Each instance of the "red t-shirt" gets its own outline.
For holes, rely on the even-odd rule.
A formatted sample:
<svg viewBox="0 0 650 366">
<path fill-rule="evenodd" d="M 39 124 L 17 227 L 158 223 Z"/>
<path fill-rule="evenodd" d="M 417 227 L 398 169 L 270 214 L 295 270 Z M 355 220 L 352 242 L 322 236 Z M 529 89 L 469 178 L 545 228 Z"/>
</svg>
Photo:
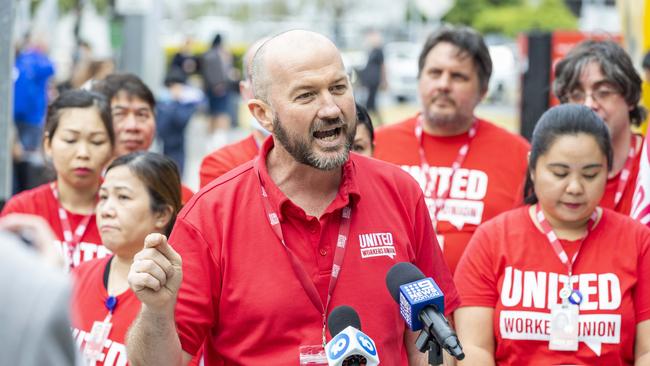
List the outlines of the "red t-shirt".
<svg viewBox="0 0 650 366">
<path fill-rule="evenodd" d="M 217 178 L 238 166 L 253 159 L 257 154 L 259 150 L 257 143 L 252 134 L 246 138 L 225 146 L 216 150 L 204 157 L 200 169 L 200 187 L 204 187 L 212 181 Z"/>
<path fill-rule="evenodd" d="M 183 184 L 181 184 L 181 202 L 183 205 L 187 203 L 191 198 L 194 194 L 194 192 Z"/>
<path fill-rule="evenodd" d="M 558 258 L 546 237 L 534 224 L 528 213 L 529 205 L 505 213 L 479 227 L 458 266 L 455 279 L 464 306 L 481 306 L 494 308 L 495 359 L 498 365 L 548 365 L 553 364 L 630 365 L 634 363 L 634 347 L 636 324 L 650 318 L 650 229 L 624 215 L 605 209 L 601 219 L 583 243 L 573 268 L 574 286 L 584 295 L 579 314 L 579 348 L 577 352 L 550 351 L 548 347 L 548 332 L 551 307 L 558 302 L 559 292 L 567 278 L 568 270 Z"/>
<path fill-rule="evenodd" d="M 313 305 L 295 274 L 287 253 L 270 226 L 264 209 L 258 175 L 251 161 L 222 176 L 198 192 L 179 214 L 169 241 L 183 258 L 184 277 L 176 307 L 176 323 L 183 349 L 193 355 L 205 341 L 204 354 L 206 365 L 290 365 L 299 363 L 299 345 L 320 345 L 323 322 L 321 311 Z M 327 294 L 342 209 L 352 201 L 351 227 L 344 259 L 328 311 L 339 305 L 346 304 L 354 307 L 359 314 L 364 332 L 376 342 L 382 364 L 391 365 L 406 364 L 407 358 L 404 341 L 405 324 L 385 285 L 385 276 L 393 263 L 405 261 L 413 263 L 439 284 L 445 295 L 447 314 L 458 306 L 458 298 L 451 276 L 437 244 L 421 191 L 407 174 L 387 164 L 354 154 L 344 166 L 339 192 L 320 219 L 309 216 L 285 196 L 269 177 L 264 161 L 273 144 L 273 139 L 267 139 L 260 153 L 260 175 L 279 218 L 287 244 L 311 276 L 323 302 Z"/>
<path fill-rule="evenodd" d="M 639 172 L 641 152 L 644 140 L 640 135 L 633 135 L 632 139 L 636 141 L 637 152 L 633 160 L 633 164 L 630 171 L 630 175 L 624 188 L 622 197 L 618 204 L 615 208 L 614 205 L 615 197 L 621 175 L 621 171 L 615 176 L 607 180 L 606 188 L 603 196 L 600 202 L 601 207 L 612 209 L 625 215 L 630 215 L 637 177 Z"/>
<path fill-rule="evenodd" d="M 63 242 L 63 230 L 58 212 L 59 204 L 54 196 L 48 183 L 20 193 L 11 198 L 4 207 L 0 216 L 7 215 L 11 213 L 18 213 L 31 214 L 43 217 L 50 225 L 57 239 L 54 243 L 63 255 L 66 262 L 66 269 L 70 260 L 74 268 L 82 262 L 105 257 L 111 253 L 110 251 L 103 246 L 98 230 L 94 213 L 92 216 L 81 241 L 73 251 L 71 258 L 68 248 L 68 244 Z M 66 210 L 72 232 L 74 232 L 84 216 L 79 214 L 72 213 Z"/>
<path fill-rule="evenodd" d="M 106 257 L 82 264 L 73 271 L 74 281 L 73 295 L 71 299 L 71 307 L 73 335 L 82 355 L 90 332 L 95 321 L 104 321 L 108 313 L 105 302 L 109 296 L 103 282 L 104 273 L 110 257 Z M 117 296 L 117 304 L 112 315 L 111 321 L 112 327 L 104 349 L 96 365 L 114 366 L 122 366 L 127 365 L 127 357 L 125 343 L 125 336 L 128 329 L 140 310 L 141 304 L 133 292 L 129 289 Z"/>
<path fill-rule="evenodd" d="M 448 137 L 440 137 L 423 133 L 423 146 L 429 167 L 429 173 L 434 181 L 434 186 L 427 189 L 427 180 L 422 172 L 418 141 L 415 134 L 417 116 L 402 122 L 377 130 L 375 143 L 376 147 L 374 154 L 376 158 L 396 164 L 413 176 L 425 193 L 427 205 L 432 216 L 435 214 L 435 191 L 442 192 L 450 187 L 448 197 L 440 214 L 437 228 L 438 240 L 443 249 L 444 256 L 450 268 L 454 271 L 458 261 L 477 226 L 502 212 L 517 206 L 523 201 L 523 185 L 527 168 L 527 156 L 529 145 L 526 140 L 488 122 L 478 119 L 477 133 L 471 142 L 464 162 L 452 177 L 452 164 L 456 159 L 460 149 L 467 139 L 467 134 Z"/>
</svg>

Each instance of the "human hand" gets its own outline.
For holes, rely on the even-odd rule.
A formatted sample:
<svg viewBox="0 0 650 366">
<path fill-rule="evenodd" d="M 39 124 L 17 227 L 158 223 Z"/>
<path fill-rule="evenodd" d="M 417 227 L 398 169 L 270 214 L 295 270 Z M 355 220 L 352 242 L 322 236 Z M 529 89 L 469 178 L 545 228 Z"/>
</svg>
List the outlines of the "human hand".
<svg viewBox="0 0 650 366">
<path fill-rule="evenodd" d="M 135 255 L 128 276 L 129 285 L 144 306 L 157 313 L 173 313 L 177 296 L 182 280 L 182 260 L 179 254 L 168 244 L 166 236 L 152 232 L 145 238 L 144 249 Z"/>
</svg>

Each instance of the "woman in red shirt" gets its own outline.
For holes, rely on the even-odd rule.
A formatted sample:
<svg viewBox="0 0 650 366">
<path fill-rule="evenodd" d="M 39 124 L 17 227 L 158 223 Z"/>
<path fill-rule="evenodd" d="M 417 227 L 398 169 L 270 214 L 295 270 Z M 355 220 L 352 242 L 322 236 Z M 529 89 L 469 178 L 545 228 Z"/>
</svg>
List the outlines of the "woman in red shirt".
<svg viewBox="0 0 650 366">
<path fill-rule="evenodd" d="M 598 207 L 612 162 L 612 149 L 607 126 L 593 111 L 581 105 L 562 105 L 548 110 L 540 119 L 533 134 L 526 188 L 526 206 L 501 214 L 478 228 L 457 268 L 455 278 L 462 305 L 454 314 L 457 331 L 467 356 L 462 365 L 525 365 L 578 364 L 627 365 L 650 364 L 650 229 L 624 215 Z"/>
<path fill-rule="evenodd" d="M 103 243 L 112 252 L 112 256 L 83 263 L 73 271 L 75 286 L 72 301 L 73 334 L 86 360 L 96 365 L 126 365 L 127 359 L 124 343 L 126 331 L 140 310 L 140 303 L 135 295 L 129 288 L 127 277 L 135 254 L 142 250 L 146 236 L 151 233 L 169 235 L 181 205 L 180 178 L 175 164 L 171 159 L 155 153 L 137 152 L 120 157 L 111 163 L 107 169 L 105 178 L 99 191 L 99 202 L 97 208 L 97 223 Z"/>
<path fill-rule="evenodd" d="M 12 213 L 26 213 L 43 217 L 51 226 L 58 239 L 54 245 L 62 251 L 67 268 L 72 268 L 84 261 L 105 256 L 109 253 L 102 246 L 95 222 L 95 209 L 102 171 L 111 158 L 115 141 L 108 101 L 101 94 L 80 90 L 73 90 L 62 93 L 48 108 L 43 141 L 44 152 L 52 162 L 56 173 L 55 181 L 18 194 L 9 200 L 2 211 L 2 216 Z"/>
</svg>

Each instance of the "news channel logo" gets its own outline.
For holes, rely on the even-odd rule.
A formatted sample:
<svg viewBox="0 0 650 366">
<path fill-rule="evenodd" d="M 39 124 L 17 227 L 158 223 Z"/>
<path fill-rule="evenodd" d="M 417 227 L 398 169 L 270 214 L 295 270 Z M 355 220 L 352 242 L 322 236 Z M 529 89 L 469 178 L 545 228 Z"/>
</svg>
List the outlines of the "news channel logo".
<svg viewBox="0 0 650 366">
<path fill-rule="evenodd" d="M 437 289 L 433 282 L 430 278 L 426 278 L 421 280 L 403 285 L 402 286 L 402 292 L 411 300 L 410 303 L 418 303 L 429 300 L 434 299 L 442 295 Z"/>
<path fill-rule="evenodd" d="M 405 297 L 403 292 L 400 292 L 400 312 L 403 318 L 407 321 L 407 325 L 412 329 L 413 325 L 411 320 L 412 318 L 412 309 L 411 305 L 406 297 Z"/>
<path fill-rule="evenodd" d="M 359 331 L 356 335 L 357 340 L 360 345 L 368 354 L 372 356 L 376 356 L 377 355 L 377 351 L 373 341 L 366 335 L 362 332 Z"/>
<path fill-rule="evenodd" d="M 348 335 L 344 333 L 340 333 L 331 341 L 331 345 L 329 349 L 329 357 L 331 360 L 335 360 L 339 358 L 344 355 L 348 348 L 350 344 L 350 340 Z"/>
</svg>

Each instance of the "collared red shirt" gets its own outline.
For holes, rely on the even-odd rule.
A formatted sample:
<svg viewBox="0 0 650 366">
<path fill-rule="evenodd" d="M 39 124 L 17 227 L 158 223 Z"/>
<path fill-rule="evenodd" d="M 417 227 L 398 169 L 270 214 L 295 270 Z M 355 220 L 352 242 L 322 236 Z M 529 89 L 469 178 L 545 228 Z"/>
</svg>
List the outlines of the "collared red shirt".
<svg viewBox="0 0 650 366">
<path fill-rule="evenodd" d="M 205 365 L 285 365 L 298 363 L 299 346 L 321 344 L 322 317 L 303 289 L 292 268 L 287 252 L 274 233 L 265 215 L 257 173 L 251 161 L 220 177 L 198 192 L 179 214 L 170 242 L 183 258 L 184 277 L 176 308 L 176 323 L 183 349 L 192 355 L 204 344 Z M 459 305 L 457 293 L 435 238 L 422 193 L 415 182 L 399 168 L 352 153 L 342 168 L 343 173 L 338 193 L 320 218 L 311 217 L 286 197 L 269 177 L 265 164 L 266 156 L 273 147 L 273 138 L 268 138 L 260 152 L 260 174 L 274 209 L 278 212 L 287 246 L 297 255 L 325 302 L 342 208 L 352 201 L 352 221 L 344 260 L 328 311 L 342 304 L 350 305 L 359 313 L 363 331 L 376 342 L 382 365 L 406 365 L 407 357 L 403 338 L 405 327 L 396 304 L 386 289 L 385 276 L 394 263 L 404 261 L 415 263 L 426 275 L 434 278 L 445 294 L 447 314 Z"/>
</svg>

